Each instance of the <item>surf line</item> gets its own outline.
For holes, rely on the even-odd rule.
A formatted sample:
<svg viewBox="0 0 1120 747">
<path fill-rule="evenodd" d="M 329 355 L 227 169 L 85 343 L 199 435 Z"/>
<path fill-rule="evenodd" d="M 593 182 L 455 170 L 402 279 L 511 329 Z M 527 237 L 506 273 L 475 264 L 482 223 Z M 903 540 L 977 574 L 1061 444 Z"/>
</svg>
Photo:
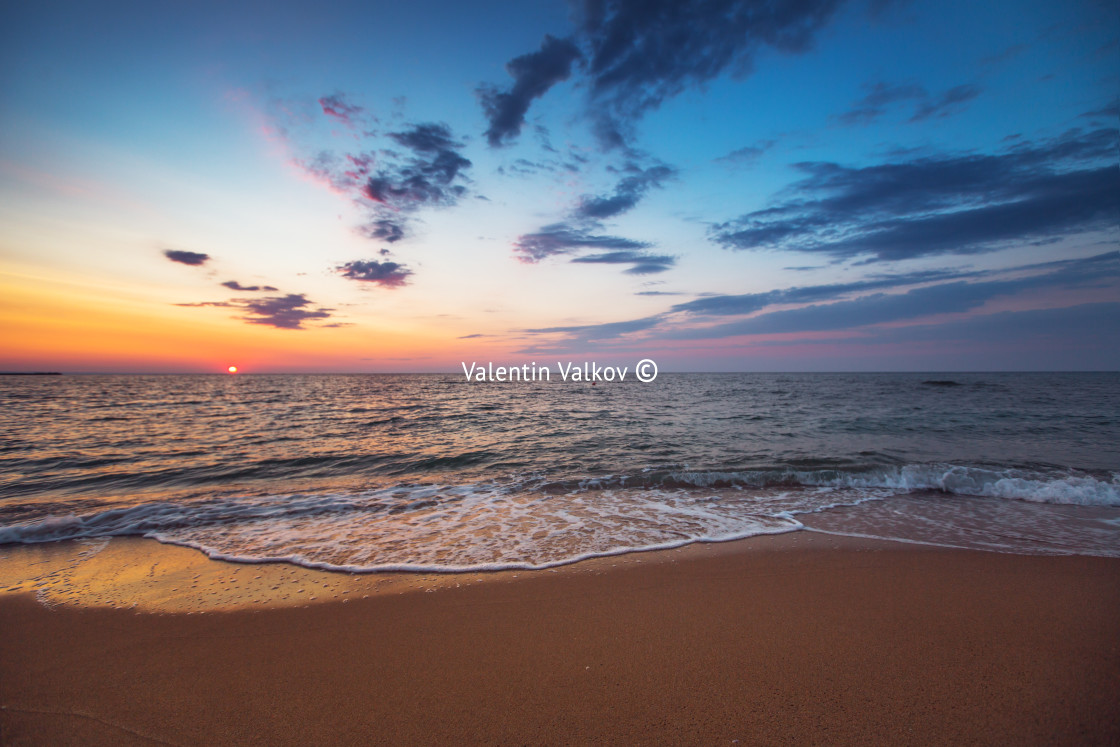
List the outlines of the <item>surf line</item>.
<svg viewBox="0 0 1120 747">
<path fill-rule="evenodd" d="M 535 362 L 518 366 L 495 366 L 492 361 L 483 365 L 472 361 L 469 369 L 466 362 L 461 362 L 466 379 L 471 382 L 545 381 L 551 381 L 551 369 L 547 366 L 538 366 Z M 584 362 L 582 368 L 573 362 L 566 363 L 558 362 L 557 367 L 562 381 L 589 382 L 602 382 L 625 381 L 630 366 L 601 366 L 594 362 Z"/>
</svg>

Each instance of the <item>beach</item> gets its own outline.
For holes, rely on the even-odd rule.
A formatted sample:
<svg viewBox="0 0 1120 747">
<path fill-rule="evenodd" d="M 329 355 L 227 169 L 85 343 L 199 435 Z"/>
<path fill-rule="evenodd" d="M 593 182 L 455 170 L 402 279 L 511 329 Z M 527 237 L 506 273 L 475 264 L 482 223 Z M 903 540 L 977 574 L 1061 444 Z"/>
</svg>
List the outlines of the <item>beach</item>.
<svg viewBox="0 0 1120 747">
<path fill-rule="evenodd" d="M 1114 558 L 1025 556 L 841 537 L 807 532 L 596 559 L 545 571 L 430 575 L 329 573 L 282 564 L 226 564 L 189 550 L 138 539 L 114 540 L 96 556 L 98 570 L 75 587 L 78 547 L 54 547 L 52 559 L 32 546 L 6 546 L 0 569 L 9 575 L 71 574 L 67 583 L 0 595 L 0 732 L 3 744 L 357 744 L 802 743 L 1108 744 L 1120 737 L 1120 561 Z"/>
</svg>

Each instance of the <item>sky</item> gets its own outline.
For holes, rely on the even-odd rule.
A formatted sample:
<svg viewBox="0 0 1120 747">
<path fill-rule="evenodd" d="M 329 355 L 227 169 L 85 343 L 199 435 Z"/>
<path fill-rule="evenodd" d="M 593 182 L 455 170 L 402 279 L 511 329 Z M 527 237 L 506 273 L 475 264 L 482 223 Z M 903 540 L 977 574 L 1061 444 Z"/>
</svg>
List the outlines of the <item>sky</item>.
<svg viewBox="0 0 1120 747">
<path fill-rule="evenodd" d="M 650 357 L 665 371 L 1120 370 L 1120 5 L 1093 1 L 722 0 L 360 3 L 6 3 L 0 11 L 0 370 L 84 372 L 334 372 L 459 371 L 463 362 L 554 365 L 561 360 L 626 365 Z"/>
</svg>

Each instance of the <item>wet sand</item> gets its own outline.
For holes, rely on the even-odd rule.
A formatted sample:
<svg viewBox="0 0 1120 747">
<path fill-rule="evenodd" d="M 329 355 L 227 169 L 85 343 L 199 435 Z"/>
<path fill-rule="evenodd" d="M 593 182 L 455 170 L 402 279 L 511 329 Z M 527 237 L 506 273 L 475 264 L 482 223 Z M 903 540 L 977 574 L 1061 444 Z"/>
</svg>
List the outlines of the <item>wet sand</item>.
<svg viewBox="0 0 1120 747">
<path fill-rule="evenodd" d="M 589 561 L 553 571 L 443 576 L 353 576 L 304 570 L 283 564 L 253 566 L 214 562 L 191 550 L 139 540 L 0 548 L 0 603 L 0 741 L 4 744 L 230 744 L 819 743 L 1116 744 L 1120 730 L 1120 560 L 1078 557 L 1031 557 L 943 549 L 802 533 Z"/>
</svg>

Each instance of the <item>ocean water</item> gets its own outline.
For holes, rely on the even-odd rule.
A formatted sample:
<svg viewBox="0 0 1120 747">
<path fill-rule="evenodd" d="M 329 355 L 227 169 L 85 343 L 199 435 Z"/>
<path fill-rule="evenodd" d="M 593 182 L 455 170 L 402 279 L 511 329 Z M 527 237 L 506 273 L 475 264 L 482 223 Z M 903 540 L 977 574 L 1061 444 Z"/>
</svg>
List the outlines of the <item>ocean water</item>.
<svg viewBox="0 0 1120 747">
<path fill-rule="evenodd" d="M 472 383 L 462 375 L 0 376 L 0 544 L 133 535 L 196 548 L 213 557 L 247 562 L 284 561 L 327 569 L 448 571 L 548 567 L 593 556 L 807 530 L 1015 553 L 1120 556 L 1120 374 L 661 374 L 653 383 L 590 384 L 560 381 Z"/>
</svg>

